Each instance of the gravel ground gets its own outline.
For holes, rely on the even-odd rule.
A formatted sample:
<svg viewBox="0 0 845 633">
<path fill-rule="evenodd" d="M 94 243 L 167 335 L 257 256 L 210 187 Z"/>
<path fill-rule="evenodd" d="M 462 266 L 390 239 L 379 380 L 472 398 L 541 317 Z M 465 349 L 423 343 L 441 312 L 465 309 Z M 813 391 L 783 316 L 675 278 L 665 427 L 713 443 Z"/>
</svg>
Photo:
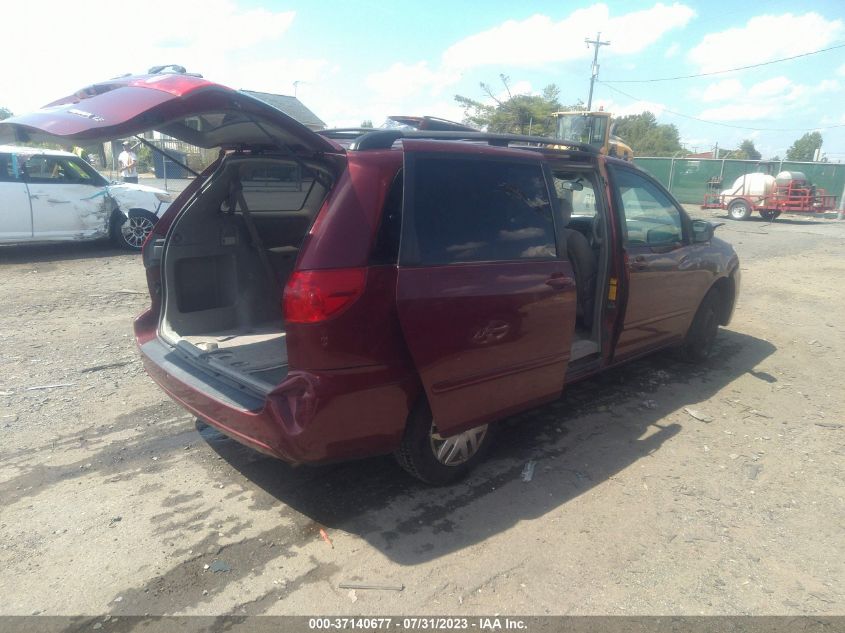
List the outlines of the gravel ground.
<svg viewBox="0 0 845 633">
<path fill-rule="evenodd" d="M 721 332 L 716 357 L 700 368 L 678 363 L 666 352 L 570 388 L 558 402 L 508 420 L 490 459 L 465 482 L 447 489 L 429 489 L 406 477 L 388 457 L 320 467 L 293 468 L 245 449 L 196 422 L 168 399 L 143 373 L 131 336 L 131 318 L 148 304 L 140 258 L 99 244 L 0 248 L 0 427 L 5 441 L 0 449 L 0 579 L 0 614 L 645 614 L 844 614 L 843 409 L 845 222 L 784 217 L 773 223 L 728 221 L 717 233 L 733 242 L 742 259 L 743 285 L 734 322 Z M 403 586 L 403 591 L 339 589 L 344 582 Z M 527 462 L 535 461 L 534 479 L 525 483 L 520 476 Z"/>
</svg>

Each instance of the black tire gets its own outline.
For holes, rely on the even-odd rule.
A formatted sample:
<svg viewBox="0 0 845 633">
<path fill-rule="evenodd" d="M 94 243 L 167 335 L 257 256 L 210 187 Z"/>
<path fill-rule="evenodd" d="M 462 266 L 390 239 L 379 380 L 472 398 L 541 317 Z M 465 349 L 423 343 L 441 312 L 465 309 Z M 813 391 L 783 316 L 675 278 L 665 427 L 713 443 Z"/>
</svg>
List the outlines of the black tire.
<svg viewBox="0 0 845 633">
<path fill-rule="evenodd" d="M 745 199 L 734 199 L 728 206 L 728 213 L 731 218 L 737 220 L 747 220 L 751 215 L 752 211 L 751 207 Z"/>
<path fill-rule="evenodd" d="M 462 478 L 484 458 L 491 441 L 491 431 L 489 425 L 483 425 L 449 438 L 442 438 L 438 433 L 428 403 L 424 400 L 415 409 L 409 417 L 401 444 L 394 454 L 399 465 L 410 474 L 425 483 L 437 486 L 447 485 Z M 449 442 L 454 442 L 460 455 L 455 455 L 453 460 L 438 458 L 436 450 L 444 447 L 448 450 Z M 461 449 L 462 444 L 466 451 L 466 455 Z"/>
<path fill-rule="evenodd" d="M 702 362 L 710 358 L 715 340 L 718 333 L 722 300 L 721 294 L 715 288 L 711 288 L 702 301 L 688 331 L 681 351 L 684 359 L 691 362 Z"/>
<path fill-rule="evenodd" d="M 127 217 L 118 211 L 113 214 L 111 230 L 111 240 L 115 246 L 134 251 L 140 251 L 146 238 L 153 229 L 158 219 L 156 215 L 148 211 L 140 209 L 131 209 Z"/>
<path fill-rule="evenodd" d="M 763 219 L 770 222 L 774 220 L 781 215 L 781 211 L 771 210 L 760 211 L 760 214 Z"/>
</svg>

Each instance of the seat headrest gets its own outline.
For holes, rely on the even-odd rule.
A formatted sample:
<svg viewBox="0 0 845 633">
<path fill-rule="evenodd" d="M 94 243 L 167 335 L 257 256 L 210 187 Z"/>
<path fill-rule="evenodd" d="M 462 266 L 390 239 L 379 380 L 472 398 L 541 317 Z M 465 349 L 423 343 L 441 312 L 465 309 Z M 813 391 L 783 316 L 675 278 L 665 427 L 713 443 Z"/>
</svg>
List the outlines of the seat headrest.
<svg viewBox="0 0 845 633">
<path fill-rule="evenodd" d="M 559 197 L 558 202 L 559 216 L 562 222 L 562 226 L 567 226 L 571 218 L 573 211 L 573 207 L 571 202 L 568 198 Z"/>
</svg>

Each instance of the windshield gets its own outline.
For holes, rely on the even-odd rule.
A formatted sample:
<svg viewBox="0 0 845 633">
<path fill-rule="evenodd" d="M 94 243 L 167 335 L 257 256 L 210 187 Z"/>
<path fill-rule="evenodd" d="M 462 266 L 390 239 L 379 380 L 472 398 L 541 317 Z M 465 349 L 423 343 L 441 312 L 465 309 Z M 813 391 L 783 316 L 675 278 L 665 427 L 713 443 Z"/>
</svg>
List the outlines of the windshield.
<svg viewBox="0 0 845 633">
<path fill-rule="evenodd" d="M 569 141 L 590 144 L 600 149 L 604 145 L 608 117 L 577 113 L 559 115 L 558 120 L 558 138 Z"/>
</svg>

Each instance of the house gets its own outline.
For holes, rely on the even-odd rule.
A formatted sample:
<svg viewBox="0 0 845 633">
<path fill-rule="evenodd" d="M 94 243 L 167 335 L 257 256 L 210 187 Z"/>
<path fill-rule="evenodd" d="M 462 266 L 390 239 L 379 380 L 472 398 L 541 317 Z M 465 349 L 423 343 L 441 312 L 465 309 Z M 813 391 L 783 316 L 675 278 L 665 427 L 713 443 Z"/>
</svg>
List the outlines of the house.
<svg viewBox="0 0 845 633">
<path fill-rule="evenodd" d="M 239 91 L 260 100 L 272 106 L 298 121 L 313 131 L 318 131 L 326 128 L 326 124 L 301 102 L 294 96 L 283 95 L 247 90 Z"/>
</svg>

